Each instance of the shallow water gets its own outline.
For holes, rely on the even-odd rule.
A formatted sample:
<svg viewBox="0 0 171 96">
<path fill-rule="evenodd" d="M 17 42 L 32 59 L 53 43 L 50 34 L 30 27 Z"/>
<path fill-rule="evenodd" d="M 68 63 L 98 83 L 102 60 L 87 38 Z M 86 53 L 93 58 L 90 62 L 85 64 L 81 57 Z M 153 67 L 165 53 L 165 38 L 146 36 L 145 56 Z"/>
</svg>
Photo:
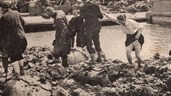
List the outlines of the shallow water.
<svg viewBox="0 0 171 96">
<path fill-rule="evenodd" d="M 144 60 L 151 57 L 157 52 L 161 54 L 163 56 L 168 56 L 169 51 L 171 46 L 171 27 L 164 27 L 157 25 L 151 25 L 144 23 L 143 23 L 145 26 L 145 31 L 144 29 L 143 34 L 145 37 L 145 41 L 141 54 Z M 103 50 L 106 54 L 107 58 L 115 59 L 119 59 L 125 61 L 126 61 L 125 48 L 124 41 L 125 43 L 125 36 L 119 28 L 119 25 L 115 25 L 117 26 L 106 26 L 102 27 L 100 38 L 101 42 L 101 46 Z M 52 42 L 54 39 L 55 31 L 46 31 L 42 32 L 28 33 L 26 34 L 28 41 L 28 46 L 43 46 L 48 45 L 46 46 L 51 46 Z M 133 58 L 135 60 L 134 52 L 133 54 L 132 52 Z"/>
</svg>

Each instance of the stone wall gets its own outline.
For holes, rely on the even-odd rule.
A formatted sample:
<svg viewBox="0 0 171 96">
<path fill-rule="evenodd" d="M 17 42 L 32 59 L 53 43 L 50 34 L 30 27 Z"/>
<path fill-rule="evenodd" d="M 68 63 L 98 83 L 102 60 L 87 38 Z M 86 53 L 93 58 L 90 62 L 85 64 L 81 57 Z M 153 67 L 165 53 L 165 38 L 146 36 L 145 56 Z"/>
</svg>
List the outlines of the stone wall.
<svg viewBox="0 0 171 96">
<path fill-rule="evenodd" d="M 152 0 L 152 7 L 150 11 L 150 12 L 147 13 L 146 16 L 148 23 L 161 24 L 169 24 L 170 26 L 171 22 L 171 0 Z"/>
<path fill-rule="evenodd" d="M 152 7 L 151 11 L 154 12 L 171 12 L 171 0 L 153 0 L 152 3 Z"/>
</svg>

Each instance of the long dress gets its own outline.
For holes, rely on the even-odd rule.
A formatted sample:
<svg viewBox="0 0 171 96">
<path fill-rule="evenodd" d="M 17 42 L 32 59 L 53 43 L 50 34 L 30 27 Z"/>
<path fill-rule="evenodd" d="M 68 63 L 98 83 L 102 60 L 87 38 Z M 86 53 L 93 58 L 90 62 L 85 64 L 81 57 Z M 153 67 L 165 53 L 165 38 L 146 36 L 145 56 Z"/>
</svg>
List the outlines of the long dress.
<svg viewBox="0 0 171 96">
<path fill-rule="evenodd" d="M 1 20 L 0 24 L 1 26 L 0 33 L 1 39 L 3 52 L 5 52 L 8 56 L 9 57 L 14 60 L 11 60 L 12 62 L 17 61 L 23 58 L 21 57 L 23 56 L 21 56 L 24 51 L 25 50 L 27 45 L 27 41 L 25 36 L 25 32 L 22 25 L 23 25 L 24 21 L 19 13 L 20 12 L 14 11 L 9 9 L 9 10 L 5 12 L 2 16 L 0 22 Z"/>
<path fill-rule="evenodd" d="M 54 45 L 54 55 L 59 56 L 64 56 L 70 53 L 71 44 L 71 40 L 69 36 L 67 25 L 68 27 L 68 24 L 67 19 L 64 12 L 62 10 L 58 10 L 57 13 L 56 17 L 54 19 L 54 23 L 56 27 L 55 26 L 56 30 Z"/>
</svg>

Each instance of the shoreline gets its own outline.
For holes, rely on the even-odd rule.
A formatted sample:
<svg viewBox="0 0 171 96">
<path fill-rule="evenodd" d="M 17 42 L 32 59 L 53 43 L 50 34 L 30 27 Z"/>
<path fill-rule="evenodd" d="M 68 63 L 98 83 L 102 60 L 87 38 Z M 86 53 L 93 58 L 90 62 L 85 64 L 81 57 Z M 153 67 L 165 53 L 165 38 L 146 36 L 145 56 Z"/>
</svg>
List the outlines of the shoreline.
<svg viewBox="0 0 171 96">
<path fill-rule="evenodd" d="M 21 13 L 25 21 L 24 30 L 25 28 L 26 32 L 30 32 L 43 31 L 52 30 L 54 29 L 53 25 L 53 21 L 52 17 L 51 19 L 45 19 L 40 16 L 29 16 L 25 15 L 25 13 L 23 14 Z M 148 12 L 140 12 L 138 13 L 133 14 L 129 13 L 125 13 L 109 14 L 110 15 L 114 15 L 116 16 L 120 14 L 126 14 L 127 18 L 130 18 L 135 20 L 139 22 L 146 22 L 146 13 Z M 118 25 L 114 22 L 113 22 L 107 18 L 105 16 L 102 20 L 101 18 L 100 21 L 102 25 L 103 26 Z M 74 15 L 72 15 L 67 15 L 68 22 L 73 16 Z"/>
</svg>

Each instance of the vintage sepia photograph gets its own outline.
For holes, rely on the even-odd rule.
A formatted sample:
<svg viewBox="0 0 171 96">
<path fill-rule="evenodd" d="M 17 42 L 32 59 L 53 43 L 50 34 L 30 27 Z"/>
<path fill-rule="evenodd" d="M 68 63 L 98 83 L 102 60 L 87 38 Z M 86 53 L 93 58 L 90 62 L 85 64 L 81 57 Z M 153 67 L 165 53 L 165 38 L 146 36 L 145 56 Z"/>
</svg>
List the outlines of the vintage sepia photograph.
<svg viewBox="0 0 171 96">
<path fill-rule="evenodd" d="M 0 96 L 171 96 L 171 0 L 0 0 Z"/>
</svg>

